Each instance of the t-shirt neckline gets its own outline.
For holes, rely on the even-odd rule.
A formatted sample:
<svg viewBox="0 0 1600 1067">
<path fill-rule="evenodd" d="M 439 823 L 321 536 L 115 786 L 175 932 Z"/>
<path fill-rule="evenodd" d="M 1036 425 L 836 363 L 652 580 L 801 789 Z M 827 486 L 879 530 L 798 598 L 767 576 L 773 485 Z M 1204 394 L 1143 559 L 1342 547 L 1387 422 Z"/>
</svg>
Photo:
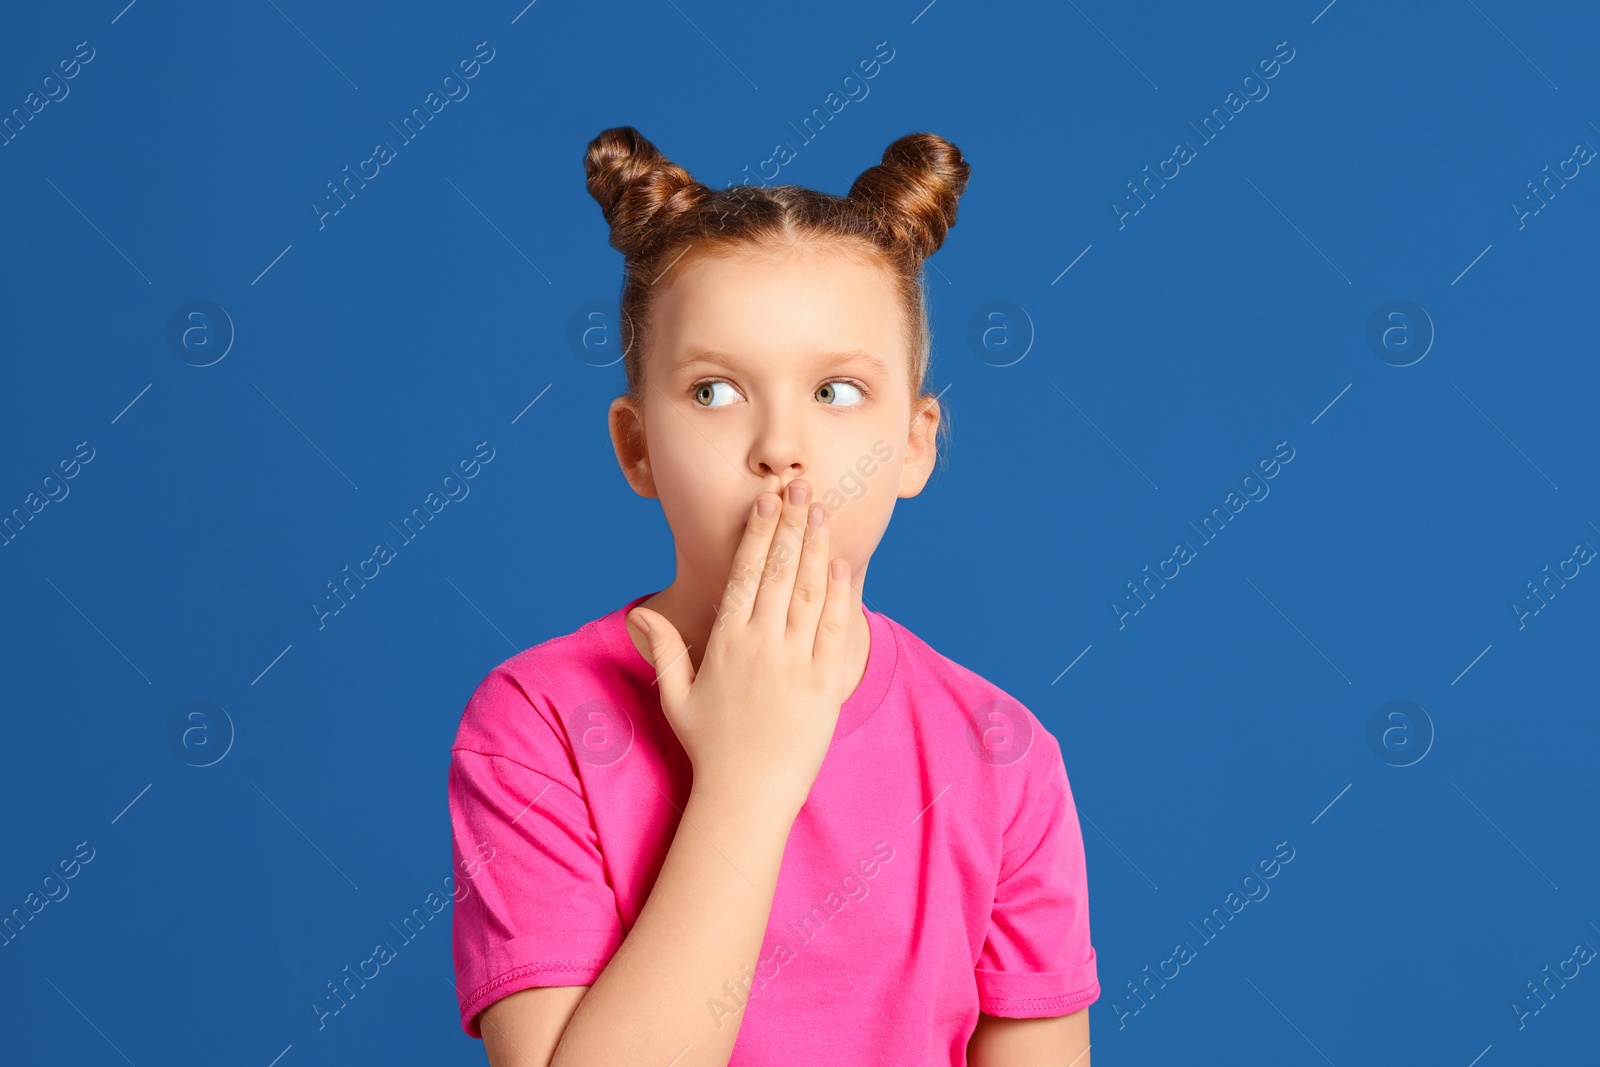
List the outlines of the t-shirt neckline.
<svg viewBox="0 0 1600 1067">
<path fill-rule="evenodd" d="M 900 657 L 897 638 L 888 619 L 880 613 L 872 611 L 863 602 L 861 609 L 869 624 L 870 640 L 868 657 L 862 678 L 842 706 L 830 746 L 845 738 L 869 719 L 884 702 L 897 672 Z M 596 621 L 597 630 L 610 655 L 630 673 L 647 684 L 655 679 L 654 669 L 634 645 L 627 631 L 626 616 L 632 609 L 661 591 L 657 590 L 637 597 Z"/>
</svg>

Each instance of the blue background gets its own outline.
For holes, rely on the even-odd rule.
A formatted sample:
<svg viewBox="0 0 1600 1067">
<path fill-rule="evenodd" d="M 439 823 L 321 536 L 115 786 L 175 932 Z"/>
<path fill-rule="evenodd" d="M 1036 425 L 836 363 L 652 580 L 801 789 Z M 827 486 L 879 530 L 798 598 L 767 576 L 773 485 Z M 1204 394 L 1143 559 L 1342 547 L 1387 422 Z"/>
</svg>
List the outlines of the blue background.
<svg viewBox="0 0 1600 1067">
<path fill-rule="evenodd" d="M 842 194 L 896 136 L 927 129 L 954 141 L 973 166 L 956 227 L 928 267 L 936 346 L 932 385 L 954 418 L 947 466 L 898 512 L 873 561 L 867 603 L 1020 698 L 1061 741 L 1083 822 L 1102 998 L 1090 1008 L 1095 1063 L 1514 1064 L 1595 1061 L 1600 978 L 1591 965 L 1520 1026 L 1513 1003 L 1582 941 L 1600 948 L 1600 866 L 1594 843 L 1596 585 L 1588 566 L 1521 623 L 1510 604 L 1583 543 L 1600 547 L 1593 413 L 1600 174 L 1585 165 L 1534 214 L 1527 184 L 1600 138 L 1599 13 L 1578 3 L 1124 5 L 816 4 L 780 10 L 699 0 L 617 5 L 490 3 L 324 7 L 288 0 L 229 5 L 118 0 L 11 12 L 0 45 L 0 111 L 10 113 L 85 39 L 95 57 L 0 150 L 3 230 L 0 511 L 11 513 L 85 440 L 94 458 L 0 550 L 6 751 L 0 912 L 10 913 L 84 840 L 95 856 L 0 952 L 7 1061 L 47 1064 L 483 1062 L 458 1025 L 446 911 L 320 1030 L 311 1002 L 451 874 L 445 767 L 465 698 L 493 664 L 671 581 L 672 543 L 656 502 L 635 497 L 616 470 L 603 413 L 624 382 L 607 333 L 572 342 L 586 308 L 616 301 L 622 261 L 582 180 L 584 147 L 603 127 L 632 124 L 708 185 L 744 180 L 786 140 L 797 152 L 775 178 Z M 321 629 L 309 605 L 483 440 L 495 451 L 458 500 Z M 321 227 L 310 205 L 483 40 L 495 51 L 469 88 Z M 1296 856 L 1210 945 L 1190 929 L 1282 841 Z M 1282 441 L 1295 455 L 1210 545 L 1190 530 Z M 894 58 L 808 143 L 792 128 L 884 40 Z M 1191 129 L 1285 40 L 1294 55 L 1210 144 Z M 1182 539 L 1198 554 L 1121 625 L 1110 604 Z M 1111 207 L 1182 138 L 1196 154 L 1134 214 Z M 1198 955 L 1142 1007 L 1127 988 L 1183 939 Z M 197 299 L 221 307 L 175 347 L 168 325 Z M 1374 714 L 1395 699 L 1415 707 L 1387 733 L 1368 741 Z M 1394 300 L 1413 306 L 1375 346 L 1368 323 Z M 184 741 L 170 727 L 191 700 L 216 705 Z"/>
</svg>

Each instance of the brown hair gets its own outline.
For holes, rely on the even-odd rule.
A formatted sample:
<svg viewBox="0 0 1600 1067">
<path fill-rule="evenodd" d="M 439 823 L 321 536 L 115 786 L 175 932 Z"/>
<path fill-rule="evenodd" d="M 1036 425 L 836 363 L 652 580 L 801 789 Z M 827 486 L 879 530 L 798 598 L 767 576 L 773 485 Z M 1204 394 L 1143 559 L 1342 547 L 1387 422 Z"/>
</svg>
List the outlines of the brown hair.
<svg viewBox="0 0 1600 1067">
<path fill-rule="evenodd" d="M 915 406 L 924 397 L 932 350 L 923 262 L 941 246 L 956 217 L 958 200 L 965 190 L 971 169 L 956 146 L 935 134 L 921 132 L 904 135 L 885 148 L 881 162 L 860 173 L 844 198 L 795 185 L 737 185 L 714 191 L 667 158 L 633 126 L 606 128 L 589 145 L 584 159 L 588 190 L 599 204 L 611 231 L 610 244 L 624 255 L 620 332 L 628 395 L 642 402 L 654 281 L 689 253 L 716 254 L 753 246 L 775 248 L 807 241 L 823 242 L 888 268 L 901 299 L 909 341 L 911 395 Z"/>
</svg>

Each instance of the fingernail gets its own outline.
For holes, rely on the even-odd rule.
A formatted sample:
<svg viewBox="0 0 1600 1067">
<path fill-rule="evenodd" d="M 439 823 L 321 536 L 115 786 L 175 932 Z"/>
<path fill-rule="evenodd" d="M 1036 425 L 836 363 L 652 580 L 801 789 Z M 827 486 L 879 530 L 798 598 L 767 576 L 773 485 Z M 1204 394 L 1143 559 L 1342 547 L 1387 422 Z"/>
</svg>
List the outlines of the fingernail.
<svg viewBox="0 0 1600 1067">
<path fill-rule="evenodd" d="M 808 517 L 810 526 L 815 529 L 819 529 L 822 527 L 824 518 L 824 509 L 819 505 L 811 507 Z"/>
<path fill-rule="evenodd" d="M 632 615 L 628 618 L 642 634 L 648 636 L 649 632 L 649 627 L 644 617 L 640 615 Z"/>
<path fill-rule="evenodd" d="M 797 480 L 790 483 L 788 487 L 789 499 L 793 505 L 803 505 L 809 500 L 809 487 L 803 482 Z"/>
<path fill-rule="evenodd" d="M 765 518 L 771 516 L 777 508 L 777 501 L 773 496 L 763 493 L 757 498 L 757 510 L 759 515 Z"/>
</svg>

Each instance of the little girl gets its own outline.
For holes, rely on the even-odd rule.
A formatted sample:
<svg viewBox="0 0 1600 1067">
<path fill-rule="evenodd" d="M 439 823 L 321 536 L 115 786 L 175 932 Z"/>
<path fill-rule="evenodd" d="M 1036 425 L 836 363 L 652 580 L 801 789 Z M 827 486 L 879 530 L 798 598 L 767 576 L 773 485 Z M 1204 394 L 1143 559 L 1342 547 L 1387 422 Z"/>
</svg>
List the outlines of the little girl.
<svg viewBox="0 0 1600 1067">
<path fill-rule="evenodd" d="M 707 188 L 628 126 L 605 130 L 589 144 L 585 172 L 626 263 L 621 309 L 627 391 L 609 409 L 610 436 L 622 471 L 636 493 L 659 499 L 676 547 L 674 582 L 496 665 L 468 700 L 453 747 L 447 785 L 455 861 L 467 892 L 455 896 L 453 949 L 462 1028 L 483 1040 L 491 1065 L 1051 1065 L 1089 1067 L 1087 1009 L 1099 996 L 1081 833 L 1059 745 L 1021 703 L 862 602 L 864 576 L 898 499 L 918 495 L 936 463 L 940 405 L 925 389 L 931 347 L 921 268 L 952 226 L 970 169 L 955 146 L 928 132 L 900 137 L 842 198 L 795 186 Z"/>
</svg>

